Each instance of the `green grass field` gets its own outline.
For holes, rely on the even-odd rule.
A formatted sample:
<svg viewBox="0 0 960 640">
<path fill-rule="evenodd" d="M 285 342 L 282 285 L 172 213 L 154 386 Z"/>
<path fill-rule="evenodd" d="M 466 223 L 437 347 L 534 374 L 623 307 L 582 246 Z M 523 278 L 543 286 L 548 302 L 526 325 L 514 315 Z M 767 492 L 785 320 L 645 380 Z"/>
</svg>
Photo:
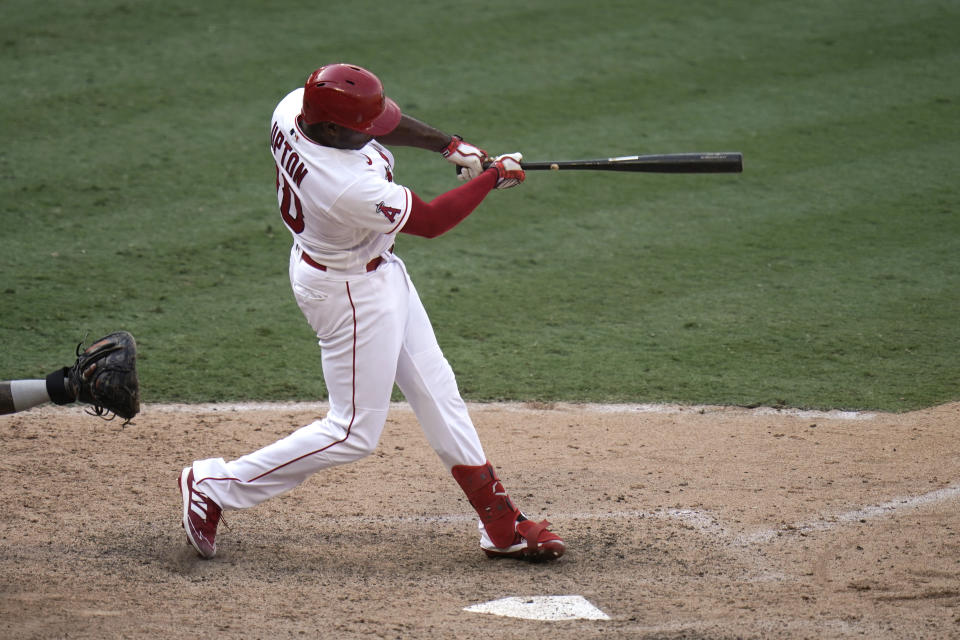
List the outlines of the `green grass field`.
<svg viewBox="0 0 960 640">
<path fill-rule="evenodd" d="M 529 161 L 691 151 L 743 151 L 743 175 L 703 176 L 540 172 L 517 189 L 495 193 L 461 226 L 436 241 L 402 236 L 398 243 L 467 399 L 701 403 L 906 410 L 960 399 L 960 2 L 946 1 L 683 2 L 615 1 L 348 3 L 61 2 L 53 12 L 39 2 L 5 1 L 0 76 L 0 278 L 0 378 L 34 377 L 71 362 L 75 343 L 123 327 L 139 338 L 144 402 L 323 399 L 318 348 L 290 293 L 285 269 L 290 238 L 277 213 L 268 145 L 269 119 L 276 102 L 321 63 L 346 60 L 374 69 L 404 111 L 497 153 L 521 150 Z M 433 153 L 399 148 L 397 179 L 428 199 L 457 185 L 451 166 Z"/>
</svg>

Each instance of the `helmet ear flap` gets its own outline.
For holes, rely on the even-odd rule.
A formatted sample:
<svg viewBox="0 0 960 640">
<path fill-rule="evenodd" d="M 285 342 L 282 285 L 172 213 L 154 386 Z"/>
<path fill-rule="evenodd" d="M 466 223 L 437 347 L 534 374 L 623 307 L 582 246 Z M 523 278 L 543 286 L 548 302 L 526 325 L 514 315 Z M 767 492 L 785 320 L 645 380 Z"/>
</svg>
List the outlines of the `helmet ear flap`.
<svg viewBox="0 0 960 640">
<path fill-rule="evenodd" d="M 311 124 L 327 121 L 357 131 L 375 136 L 389 133 L 397 126 L 402 114 L 395 102 L 385 96 L 382 84 L 377 76 L 361 67 L 347 64 L 334 64 L 320 67 L 309 76 L 305 84 L 301 113 L 304 123 Z"/>
</svg>

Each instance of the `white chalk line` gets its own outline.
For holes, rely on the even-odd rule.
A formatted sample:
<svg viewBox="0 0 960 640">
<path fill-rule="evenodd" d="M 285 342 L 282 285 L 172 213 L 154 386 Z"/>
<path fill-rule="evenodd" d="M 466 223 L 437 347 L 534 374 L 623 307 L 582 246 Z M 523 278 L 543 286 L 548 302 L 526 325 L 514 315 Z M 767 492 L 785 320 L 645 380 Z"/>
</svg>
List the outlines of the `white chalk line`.
<svg viewBox="0 0 960 640">
<path fill-rule="evenodd" d="M 571 514 L 554 516 L 555 518 L 616 519 L 639 518 L 655 518 L 675 520 L 702 534 L 726 541 L 735 546 L 747 546 L 763 544 L 787 534 L 802 534 L 817 531 L 826 531 L 851 523 L 861 523 L 930 505 L 957 499 L 960 495 L 960 484 L 956 484 L 919 495 L 898 497 L 876 505 L 871 505 L 832 515 L 826 515 L 814 520 L 776 527 L 757 530 L 750 533 L 737 533 L 725 526 L 710 511 L 694 509 L 667 509 L 651 511 L 625 511 L 600 514 Z"/>
<path fill-rule="evenodd" d="M 765 543 L 787 534 L 803 534 L 808 532 L 829 530 L 848 523 L 861 523 L 901 512 L 960 498 L 960 484 L 955 484 L 950 486 L 915 496 L 899 497 L 877 505 L 871 505 L 808 522 L 770 529 L 761 530 L 748 534 L 735 536 L 735 544 L 746 545 Z"/>
<path fill-rule="evenodd" d="M 873 412 L 835 410 L 823 411 L 767 407 L 753 408 L 717 405 L 643 404 L 606 404 L 557 402 L 553 403 L 466 403 L 470 412 L 480 412 L 486 410 L 501 410 L 521 412 L 566 412 L 621 413 L 686 414 L 730 413 L 735 412 L 758 416 L 773 415 L 794 417 L 806 419 L 867 420 L 875 419 L 880 414 Z M 164 404 L 143 404 L 141 413 L 187 413 L 265 411 L 311 411 L 324 414 L 330 407 L 326 402 L 242 402 L 236 403 Z M 390 403 L 390 410 L 413 411 L 407 402 Z"/>
</svg>

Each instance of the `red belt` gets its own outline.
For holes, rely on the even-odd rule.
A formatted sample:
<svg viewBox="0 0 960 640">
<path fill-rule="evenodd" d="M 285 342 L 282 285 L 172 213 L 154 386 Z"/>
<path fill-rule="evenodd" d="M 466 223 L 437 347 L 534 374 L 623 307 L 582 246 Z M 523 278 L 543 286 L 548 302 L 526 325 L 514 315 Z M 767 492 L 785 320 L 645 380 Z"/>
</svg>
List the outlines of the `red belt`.
<svg viewBox="0 0 960 640">
<path fill-rule="evenodd" d="M 300 253 L 304 261 L 313 267 L 322 271 L 327 271 L 328 267 L 317 262 L 305 252 Z M 365 266 L 365 272 L 371 272 L 375 270 L 382 264 L 383 260 L 382 256 L 378 256 L 369 261 Z M 387 250 L 392 253 L 395 248 L 392 246 Z"/>
</svg>

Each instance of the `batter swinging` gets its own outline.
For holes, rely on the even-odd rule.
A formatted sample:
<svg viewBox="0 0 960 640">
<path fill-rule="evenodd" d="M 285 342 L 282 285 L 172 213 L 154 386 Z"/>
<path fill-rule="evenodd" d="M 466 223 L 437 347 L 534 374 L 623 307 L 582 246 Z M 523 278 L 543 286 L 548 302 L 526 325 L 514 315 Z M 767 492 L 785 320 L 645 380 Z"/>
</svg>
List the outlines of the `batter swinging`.
<svg viewBox="0 0 960 640">
<path fill-rule="evenodd" d="M 215 537 L 222 510 L 247 508 L 292 489 L 319 470 L 360 459 L 375 450 L 386 420 L 393 387 L 396 383 L 415 412 L 429 442 L 479 514 L 480 544 L 488 556 L 538 560 L 559 558 L 566 549 L 560 537 L 547 529 L 549 523 L 529 521 L 512 502 L 487 458 L 459 391 L 451 368 L 441 352 L 423 305 L 400 257 L 392 251 L 399 232 L 432 238 L 448 231 L 470 214 L 491 190 L 514 187 L 524 180 L 520 153 L 500 155 L 484 170 L 485 151 L 405 115 L 384 93 L 379 78 L 357 65 L 331 64 L 313 71 L 303 88 L 289 93 L 275 109 L 269 141 L 276 164 L 276 186 L 280 213 L 293 238 L 289 264 L 289 278 L 297 303 L 318 337 L 329 398 L 328 415 L 274 443 L 231 462 L 216 458 L 197 461 L 183 470 L 178 481 L 183 501 L 183 524 L 189 541 L 205 559 L 216 553 Z M 427 203 L 393 180 L 394 158 L 385 145 L 405 145 L 436 151 L 460 167 L 463 184 Z"/>
</svg>

